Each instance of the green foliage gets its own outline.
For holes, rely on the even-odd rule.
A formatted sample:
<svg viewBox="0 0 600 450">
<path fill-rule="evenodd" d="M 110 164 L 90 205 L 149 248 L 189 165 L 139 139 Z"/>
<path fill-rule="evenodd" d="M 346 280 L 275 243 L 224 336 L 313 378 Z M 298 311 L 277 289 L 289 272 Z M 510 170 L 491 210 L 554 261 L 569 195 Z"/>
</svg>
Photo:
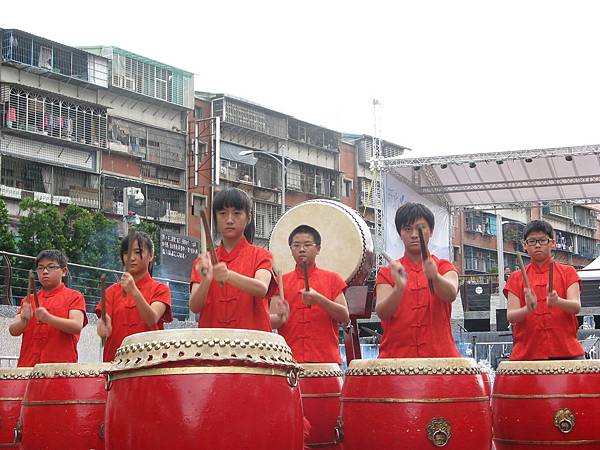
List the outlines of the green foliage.
<svg viewBox="0 0 600 450">
<path fill-rule="evenodd" d="M 58 209 L 54 206 L 37 201 L 30 198 L 26 198 L 20 202 L 21 216 L 19 231 L 18 251 L 23 254 L 34 256 L 44 249 L 65 249 L 66 241 L 62 228 L 62 219 Z"/>
<path fill-rule="evenodd" d="M 15 252 L 16 248 L 14 236 L 10 230 L 8 213 L 5 202 L 0 199 L 0 251 Z"/>
</svg>

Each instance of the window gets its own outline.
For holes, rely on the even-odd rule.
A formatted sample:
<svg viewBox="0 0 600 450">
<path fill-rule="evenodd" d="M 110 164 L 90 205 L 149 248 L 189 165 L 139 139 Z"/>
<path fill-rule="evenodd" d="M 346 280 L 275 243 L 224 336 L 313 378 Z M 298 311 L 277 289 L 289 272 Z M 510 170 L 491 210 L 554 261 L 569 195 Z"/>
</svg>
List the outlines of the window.
<svg viewBox="0 0 600 450">
<path fill-rule="evenodd" d="M 256 237 L 261 238 L 269 238 L 273 228 L 279 217 L 279 206 L 271 204 L 256 202 L 255 205 L 255 215 L 256 233 Z"/>
<path fill-rule="evenodd" d="M 194 110 L 194 118 L 198 120 L 199 119 L 203 119 L 203 109 L 204 108 L 196 106 Z"/>
<path fill-rule="evenodd" d="M 207 199 L 205 196 L 194 194 L 192 194 L 192 215 L 195 216 L 200 216 L 200 211 L 205 208 L 206 208 L 207 203 Z"/>
<path fill-rule="evenodd" d="M 351 195 L 352 188 L 353 184 L 353 181 L 349 179 L 345 179 L 344 177 L 343 181 L 344 197 L 350 197 Z"/>
</svg>

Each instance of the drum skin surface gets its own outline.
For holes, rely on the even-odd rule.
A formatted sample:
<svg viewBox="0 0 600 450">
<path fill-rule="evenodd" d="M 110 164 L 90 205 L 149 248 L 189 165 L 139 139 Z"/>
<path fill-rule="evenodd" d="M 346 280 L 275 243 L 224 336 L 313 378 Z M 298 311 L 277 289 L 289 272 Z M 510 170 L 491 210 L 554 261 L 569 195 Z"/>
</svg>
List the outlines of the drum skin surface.
<svg viewBox="0 0 600 450">
<path fill-rule="evenodd" d="M 269 249 L 273 255 L 275 271 L 286 273 L 294 270 L 295 263 L 290 251 L 288 240 L 290 233 L 297 227 L 302 224 L 311 226 L 317 230 L 321 236 L 322 240 L 321 248 L 317 263 L 320 268 L 336 272 L 350 285 L 362 285 L 371 270 L 374 262 L 373 242 L 369 228 L 363 218 L 355 211 L 342 203 L 331 200 L 309 200 L 293 207 L 284 214 L 274 226 L 269 242 Z"/>
<path fill-rule="evenodd" d="M 232 449 L 263 450 L 283 449 L 301 450 L 303 445 L 303 421 L 301 400 L 297 377 L 300 367 L 293 361 L 290 350 L 280 336 L 266 332 L 229 329 L 185 329 L 142 333 L 126 338 L 118 351 L 109 374 L 106 420 L 106 448 L 114 450 L 169 450 L 173 449 L 220 450 Z"/>
<path fill-rule="evenodd" d="M 335 431 L 338 418 L 340 414 L 340 399 L 343 380 L 343 373 L 338 365 L 334 363 L 302 363 L 303 372 L 300 377 L 300 386 L 304 415 L 311 425 L 309 434 L 305 444 L 308 448 L 317 448 L 329 450 L 339 450 L 340 446 L 335 440 Z"/>
<path fill-rule="evenodd" d="M 458 358 L 441 358 L 437 359 L 397 359 L 353 360 L 347 371 L 342 393 L 342 429 L 344 450 L 373 450 L 390 449 L 423 450 L 438 448 L 453 450 L 489 450 L 491 446 L 491 421 L 488 398 L 485 393 L 480 371 L 473 360 Z"/>
<path fill-rule="evenodd" d="M 0 448 L 18 449 L 18 444 L 14 442 L 15 438 L 15 428 L 19 418 L 23 396 L 25 392 L 31 370 L 31 368 L 4 368 L 0 370 Z"/>
<path fill-rule="evenodd" d="M 497 450 L 547 450 L 561 448 L 584 450 L 600 450 L 600 360 L 569 361 L 540 361 L 502 362 L 497 370 L 492 398 L 494 441 Z"/>
<path fill-rule="evenodd" d="M 104 372 L 108 366 L 104 364 L 71 364 L 37 364 L 31 373 L 22 404 L 20 420 L 22 432 L 20 449 L 25 450 L 104 450 L 103 430 L 106 396 Z"/>
</svg>

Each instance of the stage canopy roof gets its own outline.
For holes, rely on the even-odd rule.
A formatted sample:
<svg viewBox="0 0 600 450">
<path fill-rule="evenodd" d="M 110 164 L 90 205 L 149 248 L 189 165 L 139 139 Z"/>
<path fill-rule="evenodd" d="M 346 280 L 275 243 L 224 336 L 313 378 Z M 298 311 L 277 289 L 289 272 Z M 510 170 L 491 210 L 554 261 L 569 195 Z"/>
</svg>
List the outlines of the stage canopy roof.
<svg viewBox="0 0 600 450">
<path fill-rule="evenodd" d="M 420 194 L 448 206 L 461 208 L 480 207 L 508 208 L 559 204 L 568 201 L 584 204 L 600 203 L 600 145 L 530 150 L 415 158 L 398 157 L 394 158 L 384 158 L 372 161 L 374 169 L 392 174 Z"/>
</svg>

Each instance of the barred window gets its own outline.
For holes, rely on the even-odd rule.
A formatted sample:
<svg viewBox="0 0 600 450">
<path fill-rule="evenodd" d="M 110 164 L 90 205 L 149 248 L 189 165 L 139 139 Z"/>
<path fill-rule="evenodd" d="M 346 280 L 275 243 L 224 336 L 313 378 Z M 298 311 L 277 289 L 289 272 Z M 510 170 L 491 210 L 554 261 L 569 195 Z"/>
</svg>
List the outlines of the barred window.
<svg viewBox="0 0 600 450">
<path fill-rule="evenodd" d="M 274 226 L 278 220 L 280 208 L 278 205 L 256 202 L 255 205 L 255 209 L 256 237 L 261 238 L 269 238 Z"/>
<path fill-rule="evenodd" d="M 107 149 L 107 112 L 106 108 L 84 105 L 40 93 L 4 85 L 0 91 L 0 99 L 5 105 L 4 127 L 49 136 L 67 141 L 72 141 Z"/>
</svg>

